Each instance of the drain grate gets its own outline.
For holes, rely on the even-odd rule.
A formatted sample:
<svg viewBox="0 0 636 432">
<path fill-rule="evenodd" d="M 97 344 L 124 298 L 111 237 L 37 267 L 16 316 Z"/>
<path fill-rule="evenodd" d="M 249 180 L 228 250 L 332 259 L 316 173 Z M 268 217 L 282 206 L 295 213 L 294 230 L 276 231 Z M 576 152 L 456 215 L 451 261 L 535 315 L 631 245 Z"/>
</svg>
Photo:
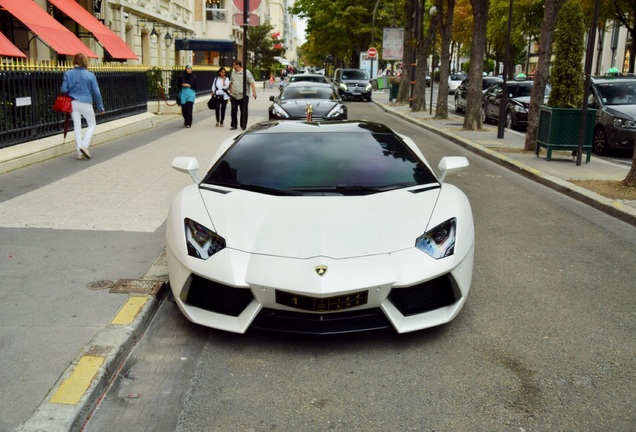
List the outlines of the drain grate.
<svg viewBox="0 0 636 432">
<path fill-rule="evenodd" d="M 145 294 L 152 295 L 156 297 L 165 282 L 161 281 L 151 280 L 121 279 L 117 281 L 109 292 L 114 293 L 141 294 Z"/>
</svg>

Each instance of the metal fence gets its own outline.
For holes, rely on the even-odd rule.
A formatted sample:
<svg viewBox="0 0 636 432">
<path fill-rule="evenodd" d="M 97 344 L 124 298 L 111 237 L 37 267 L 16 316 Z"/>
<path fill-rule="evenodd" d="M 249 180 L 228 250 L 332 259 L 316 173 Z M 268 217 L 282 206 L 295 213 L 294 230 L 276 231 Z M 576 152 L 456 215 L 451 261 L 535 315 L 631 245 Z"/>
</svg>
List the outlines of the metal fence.
<svg viewBox="0 0 636 432">
<path fill-rule="evenodd" d="M 54 112 L 52 108 L 61 87 L 64 71 L 70 68 L 68 64 L 50 66 L 40 64 L 36 67 L 25 67 L 0 65 L 0 148 L 6 147 L 57 134 L 63 133 L 65 114 Z M 95 67 L 91 66 L 90 70 L 95 73 L 102 95 L 106 112 L 96 118 L 98 124 L 146 112 L 148 101 L 162 99 L 175 100 L 178 94 L 178 79 L 184 68 L 180 66 L 167 70 L 135 66 L 111 67 Z M 197 95 L 209 94 L 217 68 L 203 66 L 194 68 L 198 83 Z"/>
</svg>

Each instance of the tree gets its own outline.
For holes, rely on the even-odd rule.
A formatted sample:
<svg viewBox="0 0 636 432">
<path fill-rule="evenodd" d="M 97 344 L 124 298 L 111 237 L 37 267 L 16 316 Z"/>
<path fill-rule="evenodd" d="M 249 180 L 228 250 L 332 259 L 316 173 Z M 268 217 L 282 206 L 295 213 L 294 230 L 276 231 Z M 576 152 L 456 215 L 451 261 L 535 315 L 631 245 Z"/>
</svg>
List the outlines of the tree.
<svg viewBox="0 0 636 432">
<path fill-rule="evenodd" d="M 438 88 L 438 94 L 435 118 L 444 119 L 448 119 L 448 78 L 450 74 L 450 53 L 449 49 L 452 37 L 453 19 L 455 4 L 455 0 L 436 0 L 436 5 L 438 13 L 437 18 L 437 25 L 441 38 L 440 65 L 440 80 Z"/>
<path fill-rule="evenodd" d="M 581 108 L 583 104 L 584 77 L 583 64 L 583 57 L 585 44 L 584 39 L 586 31 L 581 3 L 577 1 L 568 1 L 563 7 L 558 17 L 554 34 L 555 46 L 555 58 L 552 70 L 552 91 L 549 98 L 548 105 L 552 107 L 563 108 Z"/>
<path fill-rule="evenodd" d="M 481 103 L 482 92 L 481 81 L 483 74 L 484 59 L 486 51 L 486 34 L 489 6 L 489 0 L 471 0 L 473 16 L 472 44 L 471 49 L 469 71 L 469 81 L 467 103 L 463 127 L 464 130 L 478 130 L 482 128 L 481 115 L 482 106 Z"/>
<path fill-rule="evenodd" d="M 566 0 L 545 0 L 544 13 L 541 28 L 537 66 L 535 73 L 534 83 L 531 94 L 530 104 L 528 118 L 528 123 L 524 148 L 525 151 L 534 151 L 536 148 L 536 143 L 538 131 L 539 105 L 543 103 L 545 91 L 549 75 L 549 68 L 551 59 L 553 35 L 557 16 L 561 8 Z"/>
<path fill-rule="evenodd" d="M 270 69 L 275 62 L 274 56 L 282 56 L 286 50 L 273 48 L 277 44 L 281 42 L 274 38 L 273 38 L 271 33 L 274 27 L 268 23 L 265 24 L 249 27 L 247 35 L 248 43 L 248 48 L 252 55 L 252 67 L 255 69 Z"/>
</svg>

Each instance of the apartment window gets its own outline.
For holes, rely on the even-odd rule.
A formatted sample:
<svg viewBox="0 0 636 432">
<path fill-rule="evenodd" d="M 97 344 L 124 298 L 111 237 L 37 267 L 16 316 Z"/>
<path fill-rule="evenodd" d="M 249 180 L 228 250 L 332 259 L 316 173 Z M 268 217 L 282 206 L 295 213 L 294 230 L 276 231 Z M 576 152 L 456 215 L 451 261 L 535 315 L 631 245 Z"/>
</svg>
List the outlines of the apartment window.
<svg viewBox="0 0 636 432">
<path fill-rule="evenodd" d="M 227 22 L 228 11 L 225 8 L 225 0 L 206 0 L 206 19 L 209 21 L 216 21 Z"/>
</svg>

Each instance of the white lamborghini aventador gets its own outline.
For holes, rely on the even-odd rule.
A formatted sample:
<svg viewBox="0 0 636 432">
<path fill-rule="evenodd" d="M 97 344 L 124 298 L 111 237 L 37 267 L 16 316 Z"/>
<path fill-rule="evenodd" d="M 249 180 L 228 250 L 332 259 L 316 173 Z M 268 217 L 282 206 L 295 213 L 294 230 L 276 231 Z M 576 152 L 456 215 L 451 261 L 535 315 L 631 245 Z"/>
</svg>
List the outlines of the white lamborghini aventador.
<svg viewBox="0 0 636 432">
<path fill-rule="evenodd" d="M 467 298 L 472 278 L 474 246 L 474 227 L 470 203 L 463 192 L 442 180 L 448 170 L 469 166 L 465 157 L 445 157 L 439 164 L 439 179 L 413 141 L 381 124 L 361 121 L 323 122 L 284 122 L 259 123 L 244 133 L 226 141 L 200 178 L 197 159 L 177 157 L 172 167 L 190 174 L 195 182 L 179 191 L 171 204 L 167 224 L 167 244 L 170 286 L 178 307 L 189 320 L 205 326 L 240 333 L 255 328 L 289 332 L 323 334 L 353 332 L 393 327 L 399 334 L 448 323 L 460 312 Z"/>
</svg>

